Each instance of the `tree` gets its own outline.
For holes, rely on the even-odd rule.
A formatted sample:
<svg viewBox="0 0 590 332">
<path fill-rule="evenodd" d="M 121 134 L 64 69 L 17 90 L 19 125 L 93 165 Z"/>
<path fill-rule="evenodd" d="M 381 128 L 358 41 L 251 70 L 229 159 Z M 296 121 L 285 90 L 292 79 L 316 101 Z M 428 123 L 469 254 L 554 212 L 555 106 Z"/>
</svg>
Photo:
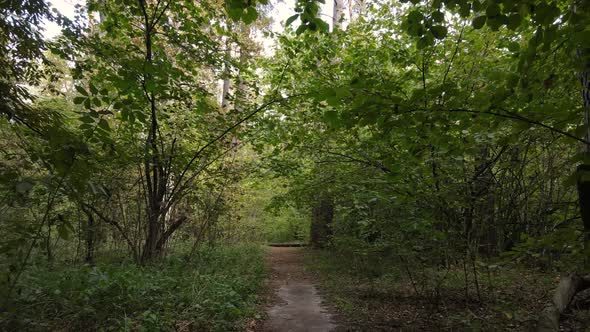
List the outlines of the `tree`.
<svg viewBox="0 0 590 332">
<path fill-rule="evenodd" d="M 207 82 L 220 73 L 217 68 L 224 67 L 223 72 L 227 75 L 233 63 L 219 42 L 224 39 L 226 46 L 234 42 L 235 34 L 223 27 L 224 13 L 217 4 L 162 1 L 154 3 L 139 1 L 132 6 L 126 6 L 117 2 L 88 2 L 88 12 L 99 12 L 100 20 L 92 22 L 92 27 L 98 34 L 88 34 L 82 42 L 72 40 L 69 45 L 81 44 L 84 54 L 96 54 L 96 57 L 82 57 L 77 59 L 76 78 L 85 78 L 89 82 L 86 87 L 81 85 L 76 88 L 80 95 L 73 101 L 85 107 L 80 126 L 89 142 L 109 146 L 112 151 L 131 151 L 122 161 L 127 169 L 133 169 L 133 159 L 141 156 L 142 164 L 138 171 L 131 172 L 137 179 L 133 187 L 145 200 L 146 232 L 140 249 L 120 223 L 88 202 L 81 201 L 82 206 L 116 229 L 123 236 L 137 259 L 145 263 L 160 255 L 168 240 L 189 218 L 182 207 L 189 203 L 186 199 L 195 188 L 194 184 L 207 173 L 212 165 L 218 165 L 234 148 L 229 133 L 234 131 L 239 124 L 266 107 L 259 107 L 254 114 L 242 116 L 237 109 L 220 113 L 213 99 Z M 218 31 L 224 35 L 222 39 L 213 34 Z M 235 16 L 250 21 L 251 16 Z M 244 9 L 250 13 L 256 13 L 255 9 Z M 227 4 L 231 15 L 233 4 Z M 137 214 L 144 214 L 138 206 Z"/>
<path fill-rule="evenodd" d="M 587 1 L 531 2 L 495 1 L 490 2 L 470 1 L 412 1 L 412 5 L 399 11 L 403 14 L 391 20 L 407 33 L 417 52 L 411 54 L 409 67 L 416 66 L 421 76 L 421 82 L 395 86 L 389 89 L 399 92 L 393 96 L 384 89 L 375 89 L 380 100 L 376 102 L 360 102 L 366 111 L 353 121 L 364 120 L 364 124 L 372 125 L 385 131 L 391 129 L 394 123 L 407 123 L 408 118 L 418 119 L 431 127 L 418 129 L 418 136 L 429 137 L 428 132 L 437 133 L 435 125 L 449 130 L 449 120 L 468 125 L 463 130 L 466 135 L 481 135 L 481 125 L 497 128 L 500 118 L 515 121 L 514 128 L 544 128 L 573 142 L 582 143 L 586 151 L 588 144 L 588 122 L 581 115 L 587 113 L 588 85 L 587 79 L 588 65 L 586 47 L 588 35 L 588 14 Z M 470 38 L 477 32 L 480 39 L 488 33 L 496 34 L 497 46 L 507 51 L 494 55 L 503 60 L 496 62 L 495 74 L 490 70 L 495 64 L 475 64 L 471 67 L 470 76 L 484 70 L 485 81 L 479 82 L 452 76 L 452 69 L 466 57 L 462 51 L 466 47 L 472 48 L 479 42 Z M 481 196 L 490 196 L 490 186 L 478 184 L 502 157 L 504 147 L 497 156 L 487 160 L 483 151 L 473 179 L 466 181 L 471 197 L 467 206 L 462 207 L 465 226 L 465 236 L 469 238 L 474 222 L 475 209 L 481 209 L 478 214 L 488 215 L 493 202 Z M 587 213 L 586 156 L 585 152 L 574 159 L 581 163 L 575 176 L 584 228 L 584 233 L 588 233 Z M 429 162 L 432 166 L 434 190 L 446 186 L 440 157 L 436 150 L 448 145 L 431 136 Z M 573 79 L 580 75 L 582 83 L 583 104 L 564 92 L 563 87 L 573 88 Z M 322 96 L 330 104 L 332 93 L 336 100 L 360 100 L 353 92 L 328 92 Z M 448 192 L 436 196 L 443 204 L 439 212 L 450 215 Z M 331 111 L 329 119 L 337 127 L 346 123 L 344 114 Z M 374 81 L 355 77 L 352 86 L 366 87 L 376 85 Z M 395 31 L 392 25 L 374 23 L 367 29 Z M 457 40 L 449 47 L 450 52 L 436 53 L 440 48 L 447 46 L 448 40 Z M 391 115 L 382 116 L 378 113 L 385 109 L 391 110 L 396 122 L 390 120 Z M 482 57 L 490 56 L 491 48 L 486 43 Z M 490 91 L 490 100 L 483 96 L 483 91 Z M 491 228 L 490 219 L 482 222 Z M 481 115 L 491 116 L 480 122 Z M 572 294 L 569 287 L 559 287 Z M 462 117 L 469 113 L 474 120 Z M 432 78 L 438 76 L 442 85 Z M 490 144 L 480 138 L 480 144 Z M 433 63 L 426 59 L 440 59 Z M 405 77 L 412 77 L 406 69 Z M 557 109 L 556 104 L 566 106 Z M 370 107 L 377 109 L 373 114 Z"/>
</svg>

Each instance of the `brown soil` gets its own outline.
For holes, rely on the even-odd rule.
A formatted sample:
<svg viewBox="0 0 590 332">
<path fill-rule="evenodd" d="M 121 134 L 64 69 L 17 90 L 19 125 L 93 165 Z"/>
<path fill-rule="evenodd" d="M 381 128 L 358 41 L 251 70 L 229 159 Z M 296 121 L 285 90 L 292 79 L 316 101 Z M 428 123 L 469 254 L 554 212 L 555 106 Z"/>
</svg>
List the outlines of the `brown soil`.
<svg viewBox="0 0 590 332">
<path fill-rule="evenodd" d="M 267 332 L 318 332 L 331 331 L 336 328 L 334 317 L 326 308 L 311 276 L 303 269 L 303 261 L 304 249 L 292 247 L 271 247 L 269 253 L 267 264 L 272 268 L 270 286 L 274 294 L 267 309 L 267 319 L 263 322 L 261 330 Z"/>
</svg>

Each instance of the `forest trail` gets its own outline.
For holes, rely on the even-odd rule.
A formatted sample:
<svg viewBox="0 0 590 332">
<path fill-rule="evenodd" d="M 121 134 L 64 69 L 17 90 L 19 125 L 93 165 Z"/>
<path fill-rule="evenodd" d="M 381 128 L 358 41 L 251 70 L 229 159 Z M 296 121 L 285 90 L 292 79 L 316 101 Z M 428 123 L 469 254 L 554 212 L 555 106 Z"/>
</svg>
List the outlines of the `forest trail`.
<svg viewBox="0 0 590 332">
<path fill-rule="evenodd" d="M 268 318 L 264 324 L 263 331 L 270 332 L 301 332 L 305 331 L 314 332 L 333 331 L 336 327 L 333 317 L 322 304 L 322 299 L 317 290 L 311 277 L 303 269 L 303 249 L 291 247 L 271 247 L 268 259 L 269 264 L 272 268 L 271 277 L 271 285 L 275 294 L 273 303 L 267 310 Z"/>
</svg>

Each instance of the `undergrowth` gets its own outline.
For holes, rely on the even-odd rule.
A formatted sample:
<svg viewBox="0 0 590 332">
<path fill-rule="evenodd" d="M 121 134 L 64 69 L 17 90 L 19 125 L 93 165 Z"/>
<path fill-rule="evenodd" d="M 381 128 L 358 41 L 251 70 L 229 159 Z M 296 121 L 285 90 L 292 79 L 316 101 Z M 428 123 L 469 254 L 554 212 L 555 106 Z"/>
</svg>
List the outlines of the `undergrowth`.
<svg viewBox="0 0 590 332">
<path fill-rule="evenodd" d="M 253 244 L 227 247 L 202 247 L 190 261 L 180 255 L 167 258 L 148 266 L 139 266 L 132 264 L 102 264 L 81 267 L 77 266 L 53 268 L 32 266 L 21 279 L 17 289 L 7 304 L 7 308 L 0 313 L 0 329 L 7 331 L 27 330 L 40 331 L 52 330 L 71 331 L 92 330 L 115 331 L 226 331 L 241 330 L 248 319 L 257 315 L 257 297 L 265 275 L 263 260 L 263 249 Z"/>
<path fill-rule="evenodd" d="M 465 294 L 464 270 L 458 265 L 447 270 L 431 267 L 424 268 L 406 261 L 408 267 L 396 260 L 387 261 L 366 257 L 351 257 L 349 252 L 345 257 L 336 251 L 323 251 L 309 250 L 306 256 L 306 269 L 316 275 L 328 300 L 336 307 L 348 331 L 436 330 L 468 330 L 472 331 L 527 330 L 550 297 L 550 290 L 556 281 L 537 271 L 513 266 L 505 266 L 488 273 L 483 267 L 479 272 L 480 300 L 475 291 L 472 275 L 469 275 L 469 295 Z M 412 273 L 414 280 L 410 280 L 407 270 Z"/>
</svg>

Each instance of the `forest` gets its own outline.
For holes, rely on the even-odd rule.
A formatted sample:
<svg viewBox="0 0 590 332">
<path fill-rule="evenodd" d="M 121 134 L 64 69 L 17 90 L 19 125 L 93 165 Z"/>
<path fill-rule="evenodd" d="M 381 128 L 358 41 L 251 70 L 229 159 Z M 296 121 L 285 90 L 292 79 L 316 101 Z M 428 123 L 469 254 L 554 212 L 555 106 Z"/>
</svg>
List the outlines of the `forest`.
<svg viewBox="0 0 590 332">
<path fill-rule="evenodd" d="M 0 331 L 587 331 L 590 327 L 590 0 L 0 0 Z"/>
</svg>

